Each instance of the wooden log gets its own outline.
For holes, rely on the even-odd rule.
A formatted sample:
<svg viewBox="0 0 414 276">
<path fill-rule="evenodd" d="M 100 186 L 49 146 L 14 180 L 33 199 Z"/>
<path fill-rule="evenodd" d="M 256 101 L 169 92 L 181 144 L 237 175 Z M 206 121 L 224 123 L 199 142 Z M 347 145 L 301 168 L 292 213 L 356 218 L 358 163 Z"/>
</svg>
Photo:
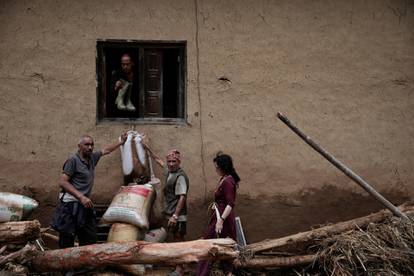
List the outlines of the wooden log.
<svg viewBox="0 0 414 276">
<path fill-rule="evenodd" d="M 316 255 L 305 255 L 301 256 L 277 257 L 256 257 L 249 259 L 244 260 L 238 259 L 234 260 L 234 265 L 239 268 L 266 268 L 264 267 L 270 268 L 276 267 L 281 268 L 292 267 L 301 265 L 305 265 L 314 262 L 316 259 Z"/>
<path fill-rule="evenodd" d="M 255 253 L 271 249 L 285 251 L 294 250 L 295 252 L 299 252 L 305 249 L 310 244 L 314 243 L 315 240 L 338 234 L 350 230 L 357 228 L 365 228 L 370 223 L 374 223 L 379 222 L 392 215 L 389 210 L 381 210 L 381 211 L 362 217 L 351 220 L 330 225 L 304 232 L 276 239 L 271 239 L 251 244 L 246 246 L 245 250 L 249 251 L 254 254 Z M 399 208 L 405 212 L 409 212 L 414 211 L 414 205 L 403 205 Z"/>
<path fill-rule="evenodd" d="M 308 136 L 306 135 L 293 124 L 289 120 L 286 116 L 279 112 L 278 111 L 277 117 L 283 122 L 294 132 L 315 150 L 319 153 L 331 163 L 359 185 L 373 197 L 387 208 L 397 216 L 407 219 L 409 218 L 401 212 L 401 211 L 378 192 L 367 182 L 337 159 L 331 154 L 324 149 L 315 142 Z"/>
<path fill-rule="evenodd" d="M 235 249 L 236 242 L 231 239 L 207 239 L 184 242 L 170 243 L 150 243 L 141 241 L 114 242 L 76 247 L 42 252 L 38 252 L 32 259 L 32 270 L 39 272 L 66 271 L 83 268 L 94 268 L 108 265 L 121 264 L 163 264 L 174 265 L 178 264 L 196 262 L 207 259 L 236 259 L 239 253 Z"/>
<path fill-rule="evenodd" d="M 31 259 L 31 257 L 36 251 L 36 247 L 32 245 L 28 244 L 27 245 L 18 251 L 13 252 L 5 256 L 0 256 L 0 267 L 4 265 L 5 263 L 15 261 L 17 260 L 18 263 L 23 263 Z"/>
<path fill-rule="evenodd" d="M 40 237 L 40 224 L 38 220 L 34 220 L 32 221 L 6 222 L 0 224 L 0 243 L 9 243 L 7 244 L 13 243 L 24 244 L 30 241 L 35 240 Z"/>
</svg>

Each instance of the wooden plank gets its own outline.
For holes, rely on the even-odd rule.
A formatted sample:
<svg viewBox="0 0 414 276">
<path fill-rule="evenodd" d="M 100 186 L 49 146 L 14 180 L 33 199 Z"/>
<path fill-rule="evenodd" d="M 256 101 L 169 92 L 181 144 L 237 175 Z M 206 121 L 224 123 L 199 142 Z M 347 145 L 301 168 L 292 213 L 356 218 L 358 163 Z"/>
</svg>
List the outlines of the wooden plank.
<svg viewBox="0 0 414 276">
<path fill-rule="evenodd" d="M 307 245 L 314 243 L 316 239 L 321 239 L 350 230 L 358 228 L 365 228 L 370 223 L 377 223 L 392 215 L 389 210 L 381 210 L 381 211 L 362 217 L 351 220 L 330 225 L 304 232 L 276 239 L 270 239 L 248 245 L 244 249 L 250 252 L 255 253 L 271 249 L 276 250 L 287 250 L 292 249 L 297 252 L 305 249 Z M 414 205 L 408 205 L 406 206 L 400 206 L 401 210 L 408 212 L 414 211 Z"/>
<path fill-rule="evenodd" d="M 62 249 L 39 252 L 32 258 L 32 269 L 37 272 L 66 271 L 83 268 L 94 268 L 108 265 L 121 264 L 166 264 L 173 265 L 185 263 L 192 263 L 207 259 L 212 259 L 216 260 L 225 259 L 234 259 L 238 257 L 238 253 L 235 249 L 236 242 L 231 239 L 207 239 L 184 242 L 170 243 L 150 243 L 142 241 L 118 242 L 114 242 Z"/>
<path fill-rule="evenodd" d="M 40 224 L 38 220 L 34 220 L 30 221 L 26 221 L 10 222 L 0 223 L 0 243 L 12 243 L 25 244 L 26 242 L 35 240 L 40 237 Z"/>
</svg>

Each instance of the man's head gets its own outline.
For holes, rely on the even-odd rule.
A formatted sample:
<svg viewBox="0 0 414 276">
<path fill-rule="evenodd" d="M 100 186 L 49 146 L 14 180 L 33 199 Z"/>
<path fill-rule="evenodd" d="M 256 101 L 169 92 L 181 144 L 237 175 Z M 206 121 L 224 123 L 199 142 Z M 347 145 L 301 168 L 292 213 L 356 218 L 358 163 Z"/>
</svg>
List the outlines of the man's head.
<svg viewBox="0 0 414 276">
<path fill-rule="evenodd" d="M 134 64 L 129 54 L 123 54 L 121 58 L 121 67 L 123 72 L 127 74 L 131 73 L 132 72 L 132 68 Z"/>
<path fill-rule="evenodd" d="M 93 151 L 94 147 L 94 142 L 92 137 L 88 135 L 82 135 L 80 139 L 78 145 L 79 152 L 83 158 L 84 157 L 89 158 L 91 155 Z"/>
<path fill-rule="evenodd" d="M 170 172 L 174 172 L 178 170 L 180 167 L 181 160 L 181 156 L 179 151 L 175 149 L 169 151 L 166 157 L 167 165 L 168 169 Z"/>
</svg>

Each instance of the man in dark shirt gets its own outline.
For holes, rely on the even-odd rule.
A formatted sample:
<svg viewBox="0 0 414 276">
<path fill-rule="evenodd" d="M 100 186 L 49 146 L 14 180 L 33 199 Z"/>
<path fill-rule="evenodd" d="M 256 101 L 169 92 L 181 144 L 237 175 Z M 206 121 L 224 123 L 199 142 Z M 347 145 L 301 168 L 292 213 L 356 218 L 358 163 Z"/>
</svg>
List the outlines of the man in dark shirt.
<svg viewBox="0 0 414 276">
<path fill-rule="evenodd" d="M 96 219 L 92 201 L 90 197 L 94 181 L 95 168 L 101 157 L 112 152 L 126 142 L 127 134 L 123 133 L 118 142 L 103 146 L 101 150 L 97 151 L 93 151 L 94 147 L 94 142 L 91 136 L 85 135 L 80 138 L 78 145 L 78 152 L 70 156 L 63 165 L 63 172 L 59 180 L 59 184 L 62 190 L 59 196 L 60 201 L 55 213 L 52 223 L 52 227 L 59 232 L 59 246 L 62 248 L 73 247 L 76 236 L 78 237 L 79 245 L 84 245 L 96 243 L 97 239 L 96 234 Z"/>
</svg>

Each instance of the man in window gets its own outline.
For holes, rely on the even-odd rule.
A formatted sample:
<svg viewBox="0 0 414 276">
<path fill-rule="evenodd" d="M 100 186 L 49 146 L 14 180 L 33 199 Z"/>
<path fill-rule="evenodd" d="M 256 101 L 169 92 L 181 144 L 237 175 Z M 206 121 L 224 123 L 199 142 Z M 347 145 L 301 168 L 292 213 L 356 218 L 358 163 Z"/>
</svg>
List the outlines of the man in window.
<svg viewBox="0 0 414 276">
<path fill-rule="evenodd" d="M 134 70 L 133 72 L 134 62 L 129 54 L 123 54 L 121 58 L 121 71 L 113 71 L 113 84 L 114 82 L 113 88 L 116 93 L 118 93 L 115 102 L 117 109 L 123 111 L 128 111 L 132 112 L 136 111 L 136 107 L 134 105 L 131 100 L 134 82 Z"/>
</svg>

